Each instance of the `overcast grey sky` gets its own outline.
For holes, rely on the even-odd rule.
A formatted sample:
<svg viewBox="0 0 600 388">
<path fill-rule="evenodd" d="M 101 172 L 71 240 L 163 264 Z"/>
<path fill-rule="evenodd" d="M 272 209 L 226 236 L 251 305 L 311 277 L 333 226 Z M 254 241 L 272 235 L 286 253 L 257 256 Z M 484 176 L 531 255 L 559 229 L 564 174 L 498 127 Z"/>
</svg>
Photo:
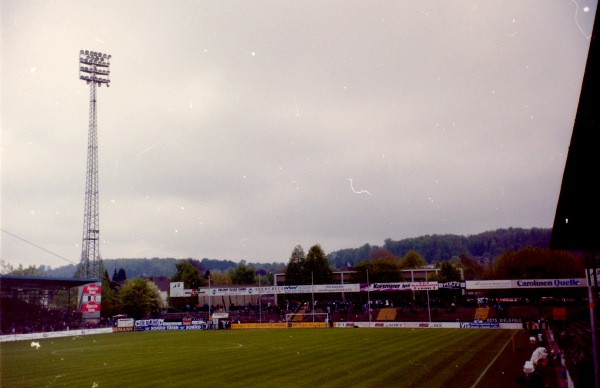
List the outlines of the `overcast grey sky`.
<svg viewBox="0 0 600 388">
<path fill-rule="evenodd" d="M 183 257 L 286 263 L 296 243 L 307 249 L 318 242 L 326 252 L 430 234 L 473 234 L 504 227 L 551 227 L 554 215 L 581 85 L 597 1 L 574 0 L 436 1 L 31 1 L 1 0 L 1 228 L 66 259 L 61 259 L 2 232 L 1 259 L 12 264 L 60 266 L 79 262 L 82 237 L 90 87 L 78 79 L 78 55 L 80 48 L 111 54 L 111 88 L 98 88 L 98 114 L 101 254 L 102 258 Z"/>
</svg>

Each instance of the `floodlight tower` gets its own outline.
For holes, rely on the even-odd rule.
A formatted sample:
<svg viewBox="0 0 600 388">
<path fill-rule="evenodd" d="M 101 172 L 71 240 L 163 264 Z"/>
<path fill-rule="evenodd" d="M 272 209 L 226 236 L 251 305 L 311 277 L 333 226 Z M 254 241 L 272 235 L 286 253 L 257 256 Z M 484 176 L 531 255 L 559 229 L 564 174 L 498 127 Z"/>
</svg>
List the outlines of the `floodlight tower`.
<svg viewBox="0 0 600 388">
<path fill-rule="evenodd" d="M 99 203 L 98 180 L 98 156 L 96 98 L 96 86 L 100 87 L 104 83 L 108 88 L 110 84 L 109 71 L 111 55 L 103 53 L 85 50 L 80 50 L 79 57 L 79 78 L 90 85 L 90 98 L 88 140 L 87 167 L 83 232 L 81 262 L 81 276 L 85 278 L 100 278 L 99 267 Z"/>
</svg>

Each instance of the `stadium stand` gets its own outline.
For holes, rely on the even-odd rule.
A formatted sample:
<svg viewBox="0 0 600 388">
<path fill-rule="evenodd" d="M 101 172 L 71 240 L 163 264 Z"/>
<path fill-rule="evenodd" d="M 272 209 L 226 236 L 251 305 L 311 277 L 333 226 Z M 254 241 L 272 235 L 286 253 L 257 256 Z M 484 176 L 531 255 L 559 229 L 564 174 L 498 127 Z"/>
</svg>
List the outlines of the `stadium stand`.
<svg viewBox="0 0 600 388">
<path fill-rule="evenodd" d="M 61 291 L 68 291 L 73 298 L 77 298 L 77 287 L 98 281 L 98 279 L 53 278 L 43 277 L 0 275 L 0 332 L 4 334 L 16 334 L 37 332 L 56 331 L 77 328 L 83 324 L 80 313 L 69 309 L 53 307 L 50 302 Z"/>
</svg>

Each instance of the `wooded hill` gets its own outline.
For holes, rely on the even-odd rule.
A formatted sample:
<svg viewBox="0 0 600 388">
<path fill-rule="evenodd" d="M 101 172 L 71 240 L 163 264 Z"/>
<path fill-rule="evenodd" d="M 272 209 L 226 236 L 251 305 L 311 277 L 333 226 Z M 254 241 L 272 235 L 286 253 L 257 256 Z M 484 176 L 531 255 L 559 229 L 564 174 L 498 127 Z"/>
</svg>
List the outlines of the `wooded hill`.
<svg viewBox="0 0 600 388">
<path fill-rule="evenodd" d="M 548 248 L 550 239 L 551 229 L 533 228 L 529 229 L 513 228 L 491 231 L 469 236 L 453 235 L 429 235 L 395 241 L 389 238 L 385 240 L 383 246 L 366 244 L 358 248 L 352 248 L 340 250 L 329 253 L 327 257 L 332 267 L 339 268 L 347 268 L 367 259 L 373 250 L 384 249 L 401 258 L 410 250 L 417 251 L 430 265 L 463 254 L 477 259 L 482 262 L 488 261 L 507 251 L 515 251 L 528 246 Z M 115 271 L 123 268 L 126 272 L 128 278 L 140 276 L 165 276 L 170 277 L 175 274 L 175 263 L 181 259 L 169 258 L 120 258 L 116 259 L 104 259 L 103 263 L 110 277 Z M 220 260 L 204 258 L 200 261 L 204 268 L 212 272 L 224 272 L 231 268 L 235 268 L 241 263 L 251 268 L 268 272 L 284 272 L 290 257 L 281 258 L 281 262 L 265 263 L 255 263 L 242 261 Z M 58 277 L 72 277 L 75 271 L 75 265 L 69 265 L 53 269 L 45 269 L 45 276 Z M 292 251 L 294 247 L 290 247 L 290 256 Z"/>
<path fill-rule="evenodd" d="M 408 251 L 413 250 L 417 252 L 430 264 L 443 261 L 464 254 L 484 262 L 510 250 L 514 251 L 529 246 L 544 248 L 548 248 L 552 229 L 533 228 L 529 229 L 515 228 L 507 229 L 499 229 L 469 236 L 451 235 L 427 235 L 415 238 L 411 238 L 395 241 L 390 239 L 386 239 L 383 246 L 373 246 L 366 244 L 359 248 L 341 250 L 329 253 L 327 256 L 331 265 L 337 268 L 352 266 L 369 257 L 369 253 L 376 249 L 384 249 L 399 257 L 403 257 Z"/>
</svg>

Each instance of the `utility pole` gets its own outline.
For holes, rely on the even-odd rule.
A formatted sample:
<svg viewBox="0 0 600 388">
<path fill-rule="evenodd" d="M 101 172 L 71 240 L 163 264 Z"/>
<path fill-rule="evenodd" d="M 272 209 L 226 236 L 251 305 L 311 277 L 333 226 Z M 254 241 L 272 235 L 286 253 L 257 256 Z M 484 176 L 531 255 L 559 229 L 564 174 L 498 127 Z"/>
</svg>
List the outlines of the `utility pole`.
<svg viewBox="0 0 600 388">
<path fill-rule="evenodd" d="M 100 278 L 99 267 L 100 262 L 99 249 L 99 200 L 98 177 L 98 155 L 96 97 L 96 86 L 101 87 L 103 84 L 110 87 L 109 70 L 111 55 L 87 50 L 79 50 L 79 78 L 87 83 L 90 87 L 90 98 L 87 159 L 87 166 L 83 231 L 81 261 L 81 278 Z"/>
</svg>

